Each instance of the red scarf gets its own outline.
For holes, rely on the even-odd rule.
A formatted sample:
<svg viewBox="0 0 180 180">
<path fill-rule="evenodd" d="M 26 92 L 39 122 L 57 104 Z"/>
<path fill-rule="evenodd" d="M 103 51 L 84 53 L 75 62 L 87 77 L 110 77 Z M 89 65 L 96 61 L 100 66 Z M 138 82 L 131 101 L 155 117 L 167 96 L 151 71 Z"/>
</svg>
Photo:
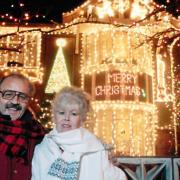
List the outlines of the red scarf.
<svg viewBox="0 0 180 180">
<path fill-rule="evenodd" d="M 32 115 L 28 112 L 26 112 L 26 118 L 29 117 L 29 119 L 22 119 L 14 120 L 12 121 L 7 119 L 7 115 L 6 118 L 2 115 L 1 114 L 0 121 L 0 151 L 10 157 L 16 157 L 26 162 L 28 161 L 27 155 L 28 151 L 28 147 L 29 139 L 35 139 L 38 141 L 37 142 L 41 140 L 45 134 L 45 130 L 44 129 L 40 124 L 40 123 L 33 119 L 32 120 Z"/>
</svg>

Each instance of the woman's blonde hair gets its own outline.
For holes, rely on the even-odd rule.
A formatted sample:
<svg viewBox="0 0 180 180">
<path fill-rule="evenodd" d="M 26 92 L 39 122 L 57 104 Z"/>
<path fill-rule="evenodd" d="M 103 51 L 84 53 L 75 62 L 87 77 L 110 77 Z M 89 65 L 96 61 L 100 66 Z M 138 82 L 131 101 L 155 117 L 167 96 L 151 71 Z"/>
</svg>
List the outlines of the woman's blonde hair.
<svg viewBox="0 0 180 180">
<path fill-rule="evenodd" d="M 79 106 L 80 116 L 82 121 L 85 121 L 87 116 L 87 113 L 92 109 L 90 103 L 90 95 L 81 89 L 73 86 L 71 87 L 67 87 L 69 86 L 62 88 L 56 95 L 54 99 L 52 105 L 52 110 L 54 115 L 57 110 L 57 109 L 63 106 L 64 107 L 68 106 L 66 105 L 77 104 Z"/>
</svg>

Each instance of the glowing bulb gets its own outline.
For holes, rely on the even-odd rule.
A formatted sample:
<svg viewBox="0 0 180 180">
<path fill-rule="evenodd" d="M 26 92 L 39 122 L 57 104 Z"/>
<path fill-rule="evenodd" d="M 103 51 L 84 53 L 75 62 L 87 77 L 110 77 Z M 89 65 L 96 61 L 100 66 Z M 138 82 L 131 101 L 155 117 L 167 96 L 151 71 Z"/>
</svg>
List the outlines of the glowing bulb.
<svg viewBox="0 0 180 180">
<path fill-rule="evenodd" d="M 65 47 L 67 45 L 67 41 L 66 40 L 62 38 L 58 38 L 56 41 L 56 45 L 58 46 Z"/>
</svg>

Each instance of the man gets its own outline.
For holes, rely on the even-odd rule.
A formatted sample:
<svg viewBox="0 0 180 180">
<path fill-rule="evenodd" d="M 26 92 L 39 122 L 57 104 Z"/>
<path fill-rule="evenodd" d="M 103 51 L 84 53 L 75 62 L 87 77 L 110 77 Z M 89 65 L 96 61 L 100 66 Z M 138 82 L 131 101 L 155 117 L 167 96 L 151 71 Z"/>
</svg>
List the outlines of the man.
<svg viewBox="0 0 180 180">
<path fill-rule="evenodd" d="M 34 90 L 33 86 L 27 78 L 20 74 L 11 74 L 0 79 L 0 180 L 31 180 L 31 162 L 34 149 L 35 145 L 40 142 L 46 132 L 39 122 L 35 120 L 32 114 L 28 108 L 30 99 L 33 95 Z"/>
</svg>

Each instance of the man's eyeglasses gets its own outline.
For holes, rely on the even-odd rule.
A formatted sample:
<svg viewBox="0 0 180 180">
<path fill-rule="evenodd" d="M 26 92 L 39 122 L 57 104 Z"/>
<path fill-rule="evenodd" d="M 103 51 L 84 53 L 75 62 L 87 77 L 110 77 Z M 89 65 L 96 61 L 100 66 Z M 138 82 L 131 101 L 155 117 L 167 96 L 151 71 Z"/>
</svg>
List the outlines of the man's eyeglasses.
<svg viewBox="0 0 180 180">
<path fill-rule="evenodd" d="M 0 91 L 1 95 L 2 93 L 2 98 L 7 100 L 11 100 L 16 96 L 17 96 L 19 101 L 22 102 L 28 102 L 30 98 L 29 96 L 24 93 L 16 91 L 10 90 L 6 90 L 4 91 Z"/>
</svg>

